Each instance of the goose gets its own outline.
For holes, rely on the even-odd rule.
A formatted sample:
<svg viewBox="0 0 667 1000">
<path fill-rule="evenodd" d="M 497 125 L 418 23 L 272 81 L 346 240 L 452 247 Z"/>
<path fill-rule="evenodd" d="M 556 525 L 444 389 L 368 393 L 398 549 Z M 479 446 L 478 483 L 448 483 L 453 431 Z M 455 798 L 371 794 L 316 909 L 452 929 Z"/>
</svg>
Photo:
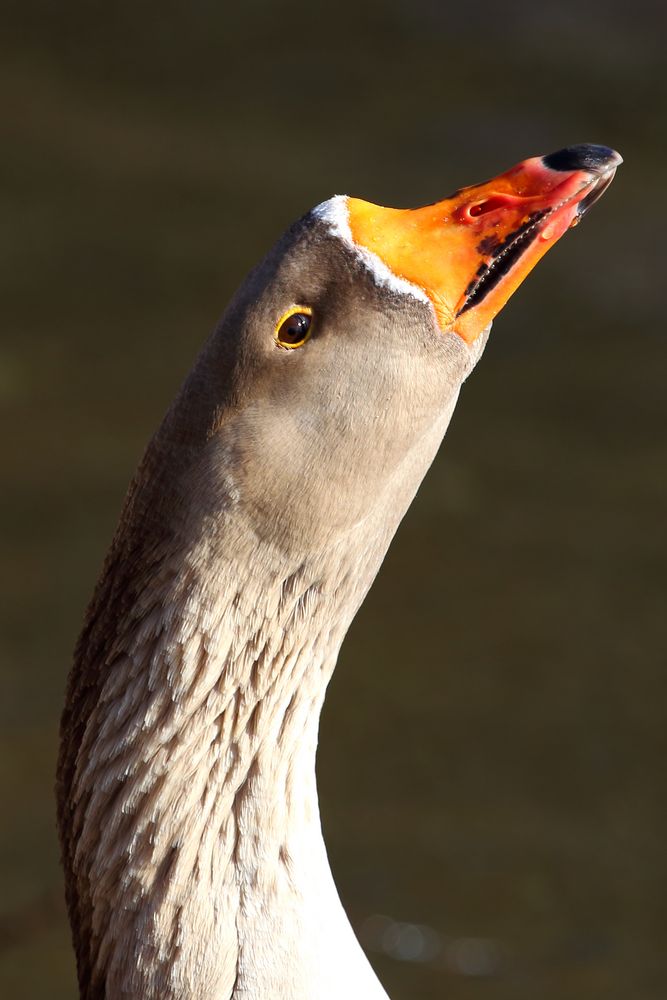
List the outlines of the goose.
<svg viewBox="0 0 667 1000">
<path fill-rule="evenodd" d="M 294 223 L 243 283 L 198 358 L 140 462 L 84 621 L 67 686 L 57 774 L 58 822 L 80 993 L 86 1000 L 388 1000 L 359 945 L 337 894 L 321 832 L 315 772 L 319 714 L 342 640 L 447 429 L 462 384 L 484 351 L 492 320 L 535 264 L 607 188 L 622 157 L 607 147 L 583 144 L 525 160 L 489 182 L 461 189 L 440 202 L 417 209 L 389 209 L 353 197 L 334 196 Z"/>
</svg>

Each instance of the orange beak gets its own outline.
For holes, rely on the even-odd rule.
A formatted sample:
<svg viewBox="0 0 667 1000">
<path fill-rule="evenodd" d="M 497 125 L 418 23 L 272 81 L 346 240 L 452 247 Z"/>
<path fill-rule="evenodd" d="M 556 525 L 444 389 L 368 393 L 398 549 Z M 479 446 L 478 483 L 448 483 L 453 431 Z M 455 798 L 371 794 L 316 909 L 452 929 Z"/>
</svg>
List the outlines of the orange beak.
<svg viewBox="0 0 667 1000">
<path fill-rule="evenodd" d="M 445 200 L 414 210 L 383 208 L 352 197 L 347 201 L 352 238 L 357 245 L 375 253 L 394 274 L 420 287 L 432 301 L 441 329 L 457 333 L 470 344 L 493 319 L 541 257 L 583 214 L 608 186 L 622 160 L 619 154 L 605 146 L 579 145 L 546 156 L 527 159 L 489 182 L 461 189 Z"/>
</svg>

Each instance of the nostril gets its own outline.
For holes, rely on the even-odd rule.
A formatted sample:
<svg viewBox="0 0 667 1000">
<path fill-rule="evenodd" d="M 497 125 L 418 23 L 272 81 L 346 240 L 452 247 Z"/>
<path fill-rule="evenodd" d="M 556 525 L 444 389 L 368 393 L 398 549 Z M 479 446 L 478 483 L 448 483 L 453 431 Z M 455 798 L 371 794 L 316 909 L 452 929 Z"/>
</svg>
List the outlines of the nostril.
<svg viewBox="0 0 667 1000">
<path fill-rule="evenodd" d="M 508 199 L 500 196 L 492 196 L 484 200 L 471 204 L 465 208 L 463 213 L 464 217 L 475 218 L 503 208 L 507 206 Z"/>
</svg>

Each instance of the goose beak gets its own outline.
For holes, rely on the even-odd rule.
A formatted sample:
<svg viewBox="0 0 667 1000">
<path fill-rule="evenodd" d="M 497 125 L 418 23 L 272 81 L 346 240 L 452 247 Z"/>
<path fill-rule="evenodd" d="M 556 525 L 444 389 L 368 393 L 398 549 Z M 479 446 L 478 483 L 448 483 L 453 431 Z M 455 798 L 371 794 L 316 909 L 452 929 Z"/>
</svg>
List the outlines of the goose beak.
<svg viewBox="0 0 667 1000">
<path fill-rule="evenodd" d="M 398 276 L 418 285 L 431 299 L 442 331 L 453 331 L 471 345 L 483 329 L 490 323 L 538 261 L 569 227 L 573 227 L 607 188 L 623 158 L 609 147 L 586 144 L 569 147 L 548 155 L 530 158 L 488 182 L 461 189 L 440 202 L 418 209 L 389 209 L 350 197 L 348 205 L 351 234 L 356 245 L 373 252 Z"/>
</svg>

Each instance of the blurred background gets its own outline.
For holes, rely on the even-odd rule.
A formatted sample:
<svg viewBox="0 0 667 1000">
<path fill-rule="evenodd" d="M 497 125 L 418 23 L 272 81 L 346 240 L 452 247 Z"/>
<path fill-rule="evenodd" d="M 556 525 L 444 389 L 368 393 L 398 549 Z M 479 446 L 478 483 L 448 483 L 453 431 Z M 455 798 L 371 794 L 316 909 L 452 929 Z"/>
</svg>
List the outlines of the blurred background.
<svg viewBox="0 0 667 1000">
<path fill-rule="evenodd" d="M 613 145 L 626 157 L 613 186 L 582 224 L 552 251 L 498 318 L 483 361 L 464 388 L 453 427 L 344 646 L 323 716 L 319 768 L 323 817 L 333 868 L 352 922 L 392 998 L 409 1000 L 665 1000 L 667 985 L 665 506 L 667 502 L 667 343 L 664 324 L 665 108 L 663 5 L 647 1 L 448 4 L 434 0 L 307 2 L 48 2 L 3 0 L 0 63 L 1 330 L 2 538 L 0 681 L 0 995 L 15 998 L 74 998 L 76 991 L 56 843 L 52 790 L 58 721 L 72 646 L 134 465 L 199 347 L 245 273 L 296 216 L 337 191 L 396 206 L 420 205 L 502 171 L 520 159 L 584 140 Z"/>
</svg>

